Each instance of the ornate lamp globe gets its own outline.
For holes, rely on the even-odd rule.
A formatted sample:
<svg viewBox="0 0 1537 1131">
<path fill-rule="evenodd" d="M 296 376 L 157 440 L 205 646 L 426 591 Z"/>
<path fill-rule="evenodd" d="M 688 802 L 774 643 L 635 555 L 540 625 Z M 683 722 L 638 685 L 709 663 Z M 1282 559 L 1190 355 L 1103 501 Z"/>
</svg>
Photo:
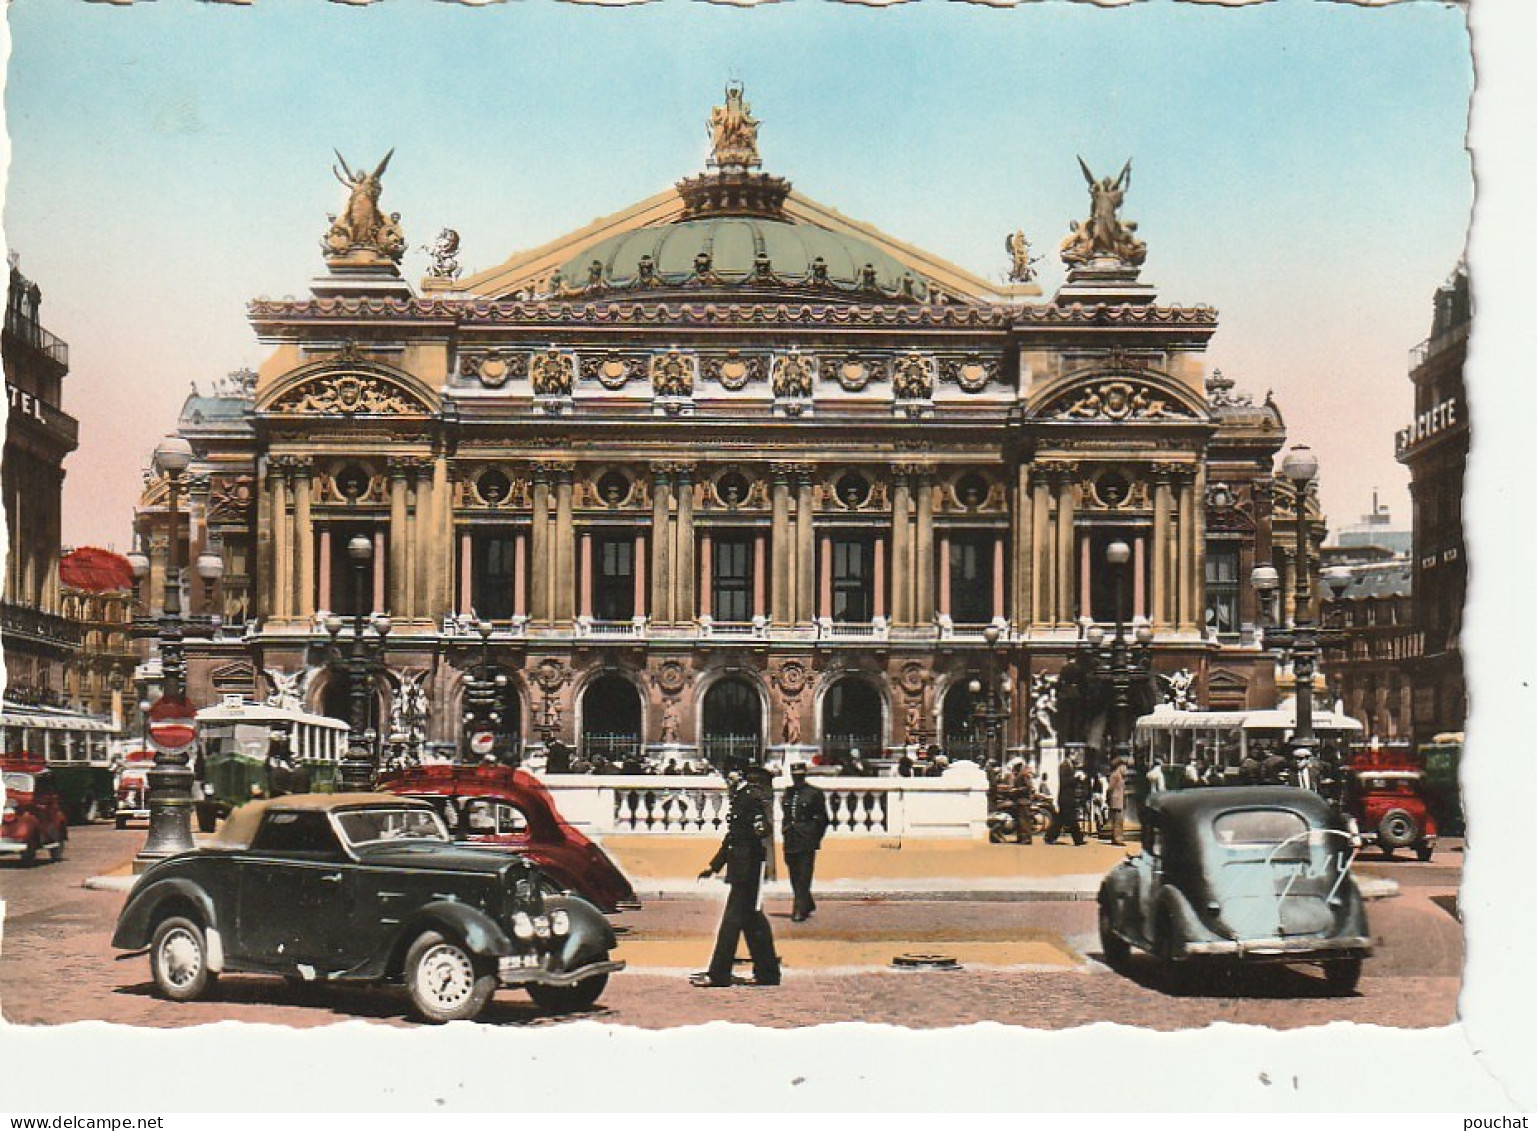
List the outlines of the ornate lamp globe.
<svg viewBox="0 0 1537 1131">
<path fill-rule="evenodd" d="M 373 553 L 373 544 L 371 539 L 364 535 L 354 535 L 348 542 L 347 547 L 348 556 L 356 563 L 362 563 L 370 560 Z"/>
<path fill-rule="evenodd" d="M 1251 575 L 1251 583 L 1256 590 L 1263 594 L 1267 594 L 1279 588 L 1280 582 L 1278 573 L 1274 567 L 1266 565 L 1256 566 Z"/>
<path fill-rule="evenodd" d="M 125 556 L 130 568 L 131 573 L 136 581 L 141 581 L 148 575 L 150 568 L 150 562 L 146 555 L 138 551 L 133 551 Z"/>
<path fill-rule="evenodd" d="M 206 550 L 199 554 L 196 564 L 196 569 L 200 577 L 206 581 L 214 581 L 219 579 L 225 571 L 224 563 L 221 555 L 210 550 Z"/>
<path fill-rule="evenodd" d="M 1114 541 L 1106 549 L 1106 560 L 1113 565 L 1123 565 L 1130 560 L 1131 553 L 1129 545 L 1122 541 Z"/>
<path fill-rule="evenodd" d="M 174 434 L 165 436 L 155 450 L 154 457 L 156 465 L 167 474 L 174 476 L 180 475 L 189 466 L 193 456 L 191 444 L 183 437 Z"/>
<path fill-rule="evenodd" d="M 1289 449 L 1282 463 L 1282 474 L 1295 484 L 1305 484 L 1316 477 L 1319 465 L 1316 455 L 1308 445 L 1296 444 Z"/>
</svg>

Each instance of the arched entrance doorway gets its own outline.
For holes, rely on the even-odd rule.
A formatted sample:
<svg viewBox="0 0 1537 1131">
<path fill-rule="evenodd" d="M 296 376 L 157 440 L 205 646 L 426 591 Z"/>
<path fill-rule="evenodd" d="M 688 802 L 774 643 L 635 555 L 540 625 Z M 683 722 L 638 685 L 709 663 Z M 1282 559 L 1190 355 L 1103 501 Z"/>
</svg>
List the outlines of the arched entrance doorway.
<svg viewBox="0 0 1537 1131">
<path fill-rule="evenodd" d="M 589 762 L 604 761 L 638 768 L 643 747 L 641 702 L 637 687 L 622 675 L 610 672 L 593 680 L 584 691 L 582 698 L 580 745 L 582 756 Z"/>
<path fill-rule="evenodd" d="M 706 692 L 703 700 L 700 747 L 705 757 L 719 769 L 730 760 L 742 760 L 757 764 L 762 761 L 762 705 L 756 688 L 744 679 L 726 678 L 715 682 Z"/>
<path fill-rule="evenodd" d="M 963 673 L 952 682 L 944 697 L 942 707 L 942 748 L 950 760 L 969 759 L 984 764 L 988 756 L 985 729 L 978 725 L 976 710 L 981 697 L 971 689 L 972 680 L 982 678 L 972 673 Z"/>
<path fill-rule="evenodd" d="M 822 704 L 822 759 L 840 765 L 856 754 L 865 761 L 884 756 L 882 703 L 879 693 L 867 680 L 857 677 L 845 677 L 832 685 L 824 696 Z"/>
</svg>

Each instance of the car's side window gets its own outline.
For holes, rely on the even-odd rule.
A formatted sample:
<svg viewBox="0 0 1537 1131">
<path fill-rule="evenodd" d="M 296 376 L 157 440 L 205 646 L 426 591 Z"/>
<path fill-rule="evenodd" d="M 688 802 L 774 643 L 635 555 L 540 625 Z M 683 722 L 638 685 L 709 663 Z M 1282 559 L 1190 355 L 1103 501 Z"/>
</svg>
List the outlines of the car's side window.
<svg viewBox="0 0 1537 1131">
<path fill-rule="evenodd" d="M 252 843 L 252 851 L 302 855 L 308 857 L 332 859 L 342 856 L 341 845 L 323 812 L 268 812 Z"/>
<path fill-rule="evenodd" d="M 528 827 L 528 822 L 521 810 L 509 804 L 497 804 L 497 820 L 499 834 L 516 834 L 525 832 Z"/>
</svg>

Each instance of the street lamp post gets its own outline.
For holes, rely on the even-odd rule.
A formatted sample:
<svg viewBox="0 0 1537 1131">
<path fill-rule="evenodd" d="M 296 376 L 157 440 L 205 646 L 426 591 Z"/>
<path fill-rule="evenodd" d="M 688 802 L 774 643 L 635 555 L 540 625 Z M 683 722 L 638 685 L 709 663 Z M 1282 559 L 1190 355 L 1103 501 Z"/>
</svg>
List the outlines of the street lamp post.
<svg viewBox="0 0 1537 1131">
<path fill-rule="evenodd" d="M 1012 688 L 999 675 L 998 646 L 1002 636 L 1000 628 L 993 623 L 984 628 L 983 636 L 988 646 L 985 692 L 982 681 L 974 678 L 968 683 L 968 690 L 973 697 L 973 718 L 976 725 L 982 729 L 986 745 L 985 757 L 989 766 L 1001 766 L 1003 762 L 1003 728 L 1010 714 L 1008 696 Z"/>
<path fill-rule="evenodd" d="M 189 442 L 183 437 L 172 435 L 165 437 L 155 451 L 155 462 L 168 478 L 168 548 L 163 603 L 158 625 L 163 701 L 168 704 L 182 700 L 184 693 L 184 630 L 180 597 L 181 578 L 178 500 L 182 476 L 194 456 Z M 142 862 L 149 862 L 193 848 L 191 829 L 193 778 L 186 749 L 171 752 L 157 741 L 153 767 L 147 774 L 150 827 L 147 839 L 137 858 Z"/>
<path fill-rule="evenodd" d="M 1141 615 L 1134 617 L 1130 623 L 1131 633 L 1127 633 L 1127 574 L 1132 553 L 1126 542 L 1114 541 L 1106 549 L 1106 559 L 1114 571 L 1114 632 L 1106 647 L 1104 631 L 1098 624 L 1092 624 L 1086 629 L 1084 646 L 1089 678 L 1110 690 L 1109 728 L 1112 756 L 1120 759 L 1128 771 L 1131 766 L 1131 689 L 1135 683 L 1146 678 L 1151 669 L 1152 626 Z"/>
<path fill-rule="evenodd" d="M 376 768 L 373 737 L 368 726 L 369 677 L 383 654 L 391 623 L 390 618 L 382 614 L 365 618 L 365 585 L 373 553 L 372 539 L 360 534 L 349 539 L 347 552 L 353 566 L 354 580 L 353 634 L 347 658 L 350 700 L 350 725 L 348 747 L 340 766 L 340 784 L 345 791 L 366 791 L 372 788 Z M 335 648 L 343 623 L 342 618 L 333 615 L 326 619 L 325 626 Z M 370 642 L 364 639 L 365 619 L 376 635 L 376 639 Z"/>
<path fill-rule="evenodd" d="M 1296 715 L 1289 751 L 1293 772 L 1297 773 L 1312 760 L 1319 743 L 1313 725 L 1313 682 L 1321 645 L 1331 635 L 1315 623 L 1311 614 L 1310 552 L 1306 510 L 1307 489 L 1318 473 L 1318 459 L 1307 445 L 1297 444 L 1288 451 L 1282 462 L 1282 473 L 1293 485 L 1296 548 L 1292 625 L 1288 628 L 1266 629 L 1265 641 L 1289 652 L 1294 680 Z M 1261 566 L 1254 570 L 1251 579 L 1265 606 L 1279 586 L 1279 579 L 1273 567 Z"/>
<path fill-rule="evenodd" d="M 491 673 L 490 640 L 495 628 L 488 620 L 479 620 L 474 627 L 481 640 L 481 661 L 479 669 L 468 679 L 465 694 L 464 730 L 470 754 L 476 759 L 486 759 L 494 757 L 497 715 L 496 706 L 496 686 Z M 476 747 L 484 744 L 483 733 L 492 735 L 490 746 L 482 749 Z"/>
</svg>

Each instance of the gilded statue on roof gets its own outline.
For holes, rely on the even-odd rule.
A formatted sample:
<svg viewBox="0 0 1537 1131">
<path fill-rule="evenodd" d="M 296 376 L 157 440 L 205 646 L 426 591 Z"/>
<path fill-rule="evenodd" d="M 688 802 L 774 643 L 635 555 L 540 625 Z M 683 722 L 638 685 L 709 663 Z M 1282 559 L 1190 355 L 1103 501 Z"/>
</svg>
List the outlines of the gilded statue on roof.
<svg viewBox="0 0 1537 1131">
<path fill-rule="evenodd" d="M 333 166 L 333 173 L 349 191 L 348 203 L 340 216 L 330 216 L 331 225 L 324 242 L 325 249 L 331 256 L 343 256 L 355 251 L 367 252 L 398 262 L 405 251 L 405 241 L 399 225 L 399 213 L 385 214 L 379 207 L 383 175 L 393 155 L 393 148 L 372 172 L 364 168 L 352 169 L 338 151 L 334 151 L 340 163 L 340 168 Z"/>
<path fill-rule="evenodd" d="M 1060 257 L 1067 264 L 1084 264 L 1096 258 L 1117 259 L 1134 266 L 1141 265 L 1146 255 L 1146 244 L 1135 237 L 1136 223 L 1120 220 L 1119 211 L 1129 187 L 1131 164 L 1129 159 L 1116 179 L 1108 177 L 1097 179 L 1080 156 L 1079 164 L 1089 187 L 1091 198 L 1091 216 L 1086 222 L 1072 224 L 1072 231 L 1062 244 Z"/>
<path fill-rule="evenodd" d="M 712 142 L 712 154 L 708 163 L 712 167 L 725 168 L 729 167 L 750 168 L 762 166 L 757 146 L 758 121 L 752 117 L 750 106 L 745 103 L 742 84 L 733 82 L 725 89 L 725 105 L 712 108 L 709 126 Z"/>
</svg>

